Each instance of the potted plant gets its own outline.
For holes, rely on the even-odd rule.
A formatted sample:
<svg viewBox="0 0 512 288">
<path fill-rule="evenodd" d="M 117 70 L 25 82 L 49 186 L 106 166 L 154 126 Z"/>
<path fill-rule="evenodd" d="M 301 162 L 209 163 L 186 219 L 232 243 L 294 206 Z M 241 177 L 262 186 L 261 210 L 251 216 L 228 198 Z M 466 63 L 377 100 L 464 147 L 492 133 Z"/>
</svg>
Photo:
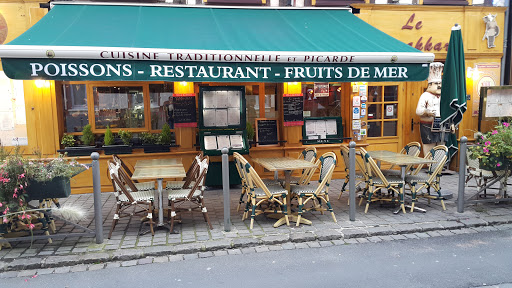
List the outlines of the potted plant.
<svg viewBox="0 0 512 288">
<path fill-rule="evenodd" d="M 511 165 L 512 145 L 512 129 L 507 121 L 496 126 L 492 131 L 480 136 L 477 140 L 477 145 L 469 147 L 472 159 L 479 159 L 480 168 L 491 171 L 502 170 L 508 169 Z"/>
<path fill-rule="evenodd" d="M 146 132 L 141 133 L 141 139 L 145 154 L 146 153 L 154 153 L 169 152 L 169 145 L 162 145 L 161 142 L 161 134 L 154 134 Z"/>
<path fill-rule="evenodd" d="M 252 125 L 248 122 L 247 121 L 246 126 L 247 134 L 249 142 L 250 145 L 253 141 L 254 143 L 255 131 Z"/>
<path fill-rule="evenodd" d="M 106 155 L 121 154 L 130 154 L 132 153 L 132 149 L 129 145 L 129 141 L 128 140 L 128 144 L 118 145 L 116 145 L 116 142 L 113 134 L 109 126 L 108 125 L 104 136 L 104 143 L 103 147 L 102 147 Z M 128 132 L 124 132 L 123 130 L 123 133 L 130 133 Z"/>
<path fill-rule="evenodd" d="M 66 160 L 61 154 L 58 158 L 52 159 L 26 159 L 19 153 L 19 149 L 15 149 L 13 154 L 0 153 L 0 157 L 3 163 L 0 167 L 0 215 L 4 215 L 0 229 L 0 235 L 9 232 L 13 226 L 18 230 L 21 224 L 26 225 L 25 230 L 31 230 L 35 227 L 46 226 L 47 220 L 42 218 L 37 219 L 41 213 L 30 214 L 27 208 L 27 202 L 31 200 L 38 200 L 68 197 L 71 193 L 70 182 L 70 178 L 87 169 L 85 165 L 80 164 L 74 160 Z M 5 151 L 2 146 L 0 150 Z"/>
<path fill-rule="evenodd" d="M 94 135 L 92 132 L 90 123 L 83 127 L 82 134 L 80 138 L 83 145 L 76 145 L 76 140 L 73 135 L 64 134 L 61 140 L 61 144 L 66 148 L 58 151 L 63 153 L 68 156 L 89 156 L 92 152 L 97 151 L 96 147 L 92 145 L 94 145 Z"/>
</svg>

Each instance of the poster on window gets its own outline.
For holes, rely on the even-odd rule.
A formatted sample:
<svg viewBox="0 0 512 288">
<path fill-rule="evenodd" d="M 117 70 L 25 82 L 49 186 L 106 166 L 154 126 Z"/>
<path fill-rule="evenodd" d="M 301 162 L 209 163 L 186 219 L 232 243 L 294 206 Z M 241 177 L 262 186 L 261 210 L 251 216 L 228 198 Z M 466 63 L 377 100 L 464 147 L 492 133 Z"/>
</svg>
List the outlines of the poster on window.
<svg viewBox="0 0 512 288">
<path fill-rule="evenodd" d="M 0 144 L 7 146 L 14 146 L 18 145 L 21 146 L 28 145 L 26 122 L 26 120 L 23 81 L 19 80 L 11 80 L 5 75 L 3 71 L 0 71 L 0 103 L 3 103 L 0 106 Z"/>
<path fill-rule="evenodd" d="M 480 87 L 499 86 L 500 84 L 500 76 L 501 66 L 499 62 L 493 63 L 478 63 L 475 65 L 477 72 L 472 75 L 473 86 L 472 109 L 472 116 L 478 117 L 479 113 L 480 91 Z"/>
<path fill-rule="evenodd" d="M 314 97 L 329 97 L 329 84 L 327 83 L 314 83 Z"/>
</svg>

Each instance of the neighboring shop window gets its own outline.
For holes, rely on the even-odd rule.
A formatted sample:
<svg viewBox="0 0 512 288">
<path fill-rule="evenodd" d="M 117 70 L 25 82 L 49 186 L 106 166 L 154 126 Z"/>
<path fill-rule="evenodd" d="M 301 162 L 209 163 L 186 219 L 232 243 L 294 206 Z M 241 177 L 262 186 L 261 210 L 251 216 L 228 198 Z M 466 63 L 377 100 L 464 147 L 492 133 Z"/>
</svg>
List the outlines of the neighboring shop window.
<svg viewBox="0 0 512 288">
<path fill-rule="evenodd" d="M 341 83 L 302 83 L 302 91 L 304 98 L 304 117 L 312 117 L 341 116 Z"/>
<path fill-rule="evenodd" d="M 149 84 L 150 101 L 151 121 L 151 130 L 160 130 L 166 122 L 168 123 L 171 129 L 174 129 L 174 119 L 173 115 L 174 111 L 173 100 L 173 83 L 166 83 L 162 84 Z"/>
<path fill-rule="evenodd" d="M 19 80 L 11 80 L 5 75 L 3 71 L 0 71 L 0 103 L 3 105 L 0 105 L 0 144 L 6 146 L 24 146 L 28 145 L 27 130 L 23 81 Z"/>
<path fill-rule="evenodd" d="M 145 126 L 144 103 L 143 86 L 117 86 L 105 87 L 95 86 L 93 89 L 95 129 L 106 129 L 108 124 L 111 128 L 144 128 Z"/>
<path fill-rule="evenodd" d="M 367 114 L 368 126 L 368 137 L 376 137 L 397 136 L 398 112 L 397 110 L 398 106 L 398 86 L 394 85 L 395 86 L 368 86 L 368 110 Z"/>
<path fill-rule="evenodd" d="M 62 89 L 64 112 L 65 127 L 66 133 L 81 132 L 84 126 L 89 123 L 88 114 L 86 84 L 63 84 Z"/>
</svg>

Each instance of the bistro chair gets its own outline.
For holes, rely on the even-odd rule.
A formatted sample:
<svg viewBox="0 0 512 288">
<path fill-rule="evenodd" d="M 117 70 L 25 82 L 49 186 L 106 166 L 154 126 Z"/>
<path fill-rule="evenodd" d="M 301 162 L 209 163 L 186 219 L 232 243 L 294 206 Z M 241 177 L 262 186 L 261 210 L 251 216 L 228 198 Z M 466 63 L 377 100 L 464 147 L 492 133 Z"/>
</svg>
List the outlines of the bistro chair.
<svg viewBox="0 0 512 288">
<path fill-rule="evenodd" d="M 442 197 L 440 185 L 440 179 L 442 170 L 448 158 L 448 148 L 444 145 L 438 145 L 431 150 L 425 157 L 425 159 L 435 160 L 435 163 L 428 165 L 427 173 L 420 171 L 419 166 L 412 175 L 406 175 L 405 180 L 410 187 L 412 200 L 411 208 L 410 212 L 414 212 L 414 207 L 418 197 L 427 198 L 429 205 L 432 198 L 433 199 L 440 200 L 443 210 L 446 210 L 443 197 Z M 434 189 L 437 195 L 430 195 L 430 188 Z M 421 193 L 420 192 L 424 189 L 426 190 Z"/>
<path fill-rule="evenodd" d="M 356 185 L 356 191 L 361 190 L 361 189 L 366 190 L 367 173 L 363 163 L 361 163 L 361 158 L 356 156 L 356 166 L 360 170 L 356 170 L 355 175 Z M 349 165 L 350 167 L 349 158 L 349 148 L 345 145 L 341 145 L 340 153 L 342 157 L 345 167 L 345 174 L 346 172 L 345 180 L 338 197 L 338 201 L 340 199 L 347 186 L 349 182 Z M 365 188 L 360 187 L 361 184 L 365 184 Z"/>
<path fill-rule="evenodd" d="M 308 185 L 295 185 L 291 187 L 291 193 L 297 195 L 298 199 L 298 216 L 296 226 L 299 226 L 303 211 L 308 211 L 312 210 L 321 211 L 322 215 L 324 211 L 329 211 L 331 214 L 334 222 L 337 222 L 332 206 L 329 200 L 328 193 L 329 188 L 332 176 L 333 175 L 336 163 L 336 155 L 332 152 L 326 152 L 316 161 L 315 165 L 320 166 L 320 176 L 317 185 L 310 184 Z M 314 207 L 308 208 L 303 208 L 310 200 Z M 322 207 L 322 201 L 327 205 L 327 209 Z M 311 177 L 316 169 L 310 169 Z M 318 203 L 314 202 L 318 199 Z"/>
<path fill-rule="evenodd" d="M 151 190 L 155 189 L 155 181 L 141 182 L 137 182 L 137 180 L 130 180 L 125 186 L 126 189 L 133 192 Z M 133 175 L 133 174 L 126 164 L 120 157 L 116 155 L 112 155 L 113 159 L 112 160 L 119 165 L 120 165 L 121 172 L 119 173 L 124 173 L 125 177 L 123 178 L 127 178 L 131 179 Z"/>
<path fill-rule="evenodd" d="M 237 207 L 237 213 L 240 209 L 240 208 L 244 202 L 244 196 L 247 195 L 248 189 L 248 184 L 247 177 L 245 171 L 244 165 L 243 163 L 247 162 L 245 158 L 240 154 L 236 152 L 233 153 L 233 154 L 235 162 L 235 166 L 241 180 L 242 190 L 240 196 L 239 203 Z M 280 182 L 276 180 L 272 179 L 262 179 L 263 183 L 268 186 L 276 185 L 280 185 Z"/>
<path fill-rule="evenodd" d="M 122 171 L 121 165 L 111 160 L 108 160 L 107 165 L 108 165 L 109 177 L 113 186 L 116 198 L 116 210 L 114 215 L 112 225 L 108 237 L 110 240 L 114 229 L 120 218 L 126 216 L 130 217 L 135 214 L 143 214 L 149 221 L 151 234 L 154 235 L 152 215 L 153 211 L 153 203 L 155 191 L 153 190 L 149 190 L 137 192 L 132 192 L 126 188 L 126 182 L 131 182 L 130 178 L 127 178 Z M 130 208 L 134 208 L 134 210 L 126 211 Z"/>
<path fill-rule="evenodd" d="M 421 144 L 418 142 L 411 142 L 406 145 L 402 149 L 399 154 L 403 154 L 416 157 L 420 154 L 421 150 Z M 394 169 L 397 165 L 393 165 L 388 169 L 382 169 L 383 174 L 386 175 L 400 176 L 401 178 L 401 170 L 398 170 Z M 405 169 L 405 174 L 409 174 L 413 166 L 414 165 L 407 165 Z"/>
<path fill-rule="evenodd" d="M 370 155 L 364 148 L 360 148 L 361 152 L 361 157 L 363 157 L 365 167 L 368 174 L 368 192 L 362 195 L 368 200 L 365 209 L 365 213 L 367 213 L 370 203 L 378 201 L 382 201 L 395 202 L 396 200 L 394 193 L 398 193 L 400 206 L 404 214 L 406 213 L 404 203 L 403 191 L 404 189 L 404 182 L 401 177 L 392 175 L 388 176 L 384 175 L 381 170 Z M 387 193 L 382 192 L 383 189 L 387 189 Z M 362 197 L 360 204 L 363 200 L 363 199 Z"/>
<path fill-rule="evenodd" d="M 291 179 L 290 184 L 295 185 L 305 185 L 309 184 L 311 177 L 308 176 L 312 175 L 310 172 L 311 169 L 316 170 L 316 168 L 312 168 L 310 169 L 303 169 L 300 177 L 292 176 Z M 316 161 L 317 153 L 317 151 L 315 147 L 311 146 L 306 148 L 298 155 L 298 159 L 300 159 L 313 163 Z M 279 182 L 284 186 L 285 184 L 285 180 L 280 178 Z"/>
<path fill-rule="evenodd" d="M 198 210 L 202 212 L 205 222 L 207 222 L 210 230 L 214 229 L 213 228 L 210 222 L 206 206 L 205 206 L 203 194 L 205 189 L 204 183 L 209 165 L 209 157 L 205 155 L 191 173 L 194 181 L 190 188 L 176 189 L 178 190 L 169 189 L 168 192 L 169 207 L 171 231 L 173 231 L 177 214 L 186 211 Z"/>
<path fill-rule="evenodd" d="M 254 221 L 255 216 L 266 213 L 284 214 L 286 220 L 286 224 L 289 226 L 288 210 L 286 199 L 288 191 L 279 185 L 271 185 L 267 186 L 254 169 L 243 157 L 238 157 L 244 168 L 245 174 L 247 179 L 248 189 L 247 193 L 248 197 L 242 221 L 248 218 L 249 210 L 251 208 L 251 218 L 250 229 L 253 229 Z"/>
<path fill-rule="evenodd" d="M 203 158 L 203 152 L 199 152 L 195 157 L 192 163 L 189 167 L 186 173 L 186 177 L 182 180 L 174 181 L 167 181 L 166 185 L 166 189 L 183 189 L 190 188 L 190 185 L 193 185 L 194 177 L 193 172 Z"/>
</svg>

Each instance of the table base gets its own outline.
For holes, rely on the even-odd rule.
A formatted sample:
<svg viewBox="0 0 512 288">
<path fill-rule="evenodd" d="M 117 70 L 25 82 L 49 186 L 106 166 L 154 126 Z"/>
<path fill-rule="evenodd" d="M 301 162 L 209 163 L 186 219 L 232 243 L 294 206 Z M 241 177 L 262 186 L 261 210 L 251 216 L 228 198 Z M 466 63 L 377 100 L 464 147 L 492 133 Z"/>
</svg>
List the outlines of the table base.
<svg viewBox="0 0 512 288">
<path fill-rule="evenodd" d="M 276 228 L 282 225 L 284 225 L 286 224 L 286 220 L 283 214 L 270 214 L 265 216 L 272 219 L 278 219 L 278 221 L 272 226 Z M 294 222 L 296 223 L 298 218 L 298 214 L 295 213 L 295 214 L 288 215 L 289 222 Z M 313 223 L 311 221 L 306 219 L 303 217 L 301 217 L 300 223 L 310 225 Z"/>
</svg>

